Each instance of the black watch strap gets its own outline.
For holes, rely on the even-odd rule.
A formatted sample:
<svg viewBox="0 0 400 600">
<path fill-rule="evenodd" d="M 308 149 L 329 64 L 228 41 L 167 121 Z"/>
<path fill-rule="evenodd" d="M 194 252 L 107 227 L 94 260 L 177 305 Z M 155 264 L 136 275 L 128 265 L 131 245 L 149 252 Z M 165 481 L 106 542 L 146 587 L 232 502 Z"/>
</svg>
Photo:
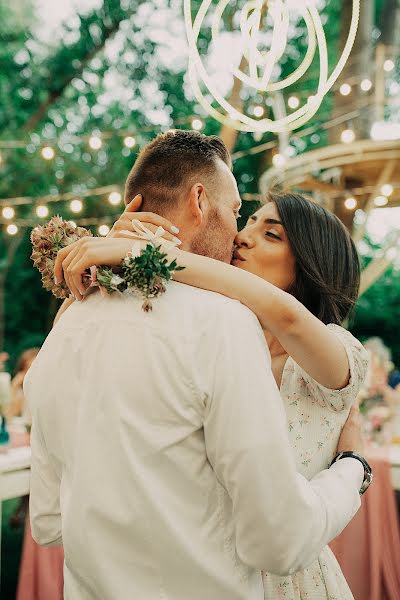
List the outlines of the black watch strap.
<svg viewBox="0 0 400 600">
<path fill-rule="evenodd" d="M 352 458 L 358 460 L 363 465 L 364 471 L 364 479 L 361 487 L 359 491 L 360 495 L 364 494 L 372 482 L 373 478 L 373 473 L 371 467 L 364 457 L 355 452 L 349 451 L 337 453 L 330 466 L 337 462 L 341 459 L 346 458 Z"/>
</svg>

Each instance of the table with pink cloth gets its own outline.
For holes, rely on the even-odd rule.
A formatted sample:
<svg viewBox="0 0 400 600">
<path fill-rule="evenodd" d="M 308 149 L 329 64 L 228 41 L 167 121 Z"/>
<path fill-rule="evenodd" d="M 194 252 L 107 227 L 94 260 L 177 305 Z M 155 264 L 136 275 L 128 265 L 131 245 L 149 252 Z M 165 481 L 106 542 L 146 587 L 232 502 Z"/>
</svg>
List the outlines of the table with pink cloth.
<svg viewBox="0 0 400 600">
<path fill-rule="evenodd" d="M 373 469 L 374 481 L 362 499 L 362 507 L 352 521 L 345 529 L 330 545 L 339 563 L 354 596 L 355 600 L 400 600 L 400 528 L 395 495 L 392 482 L 391 468 L 387 449 L 369 449 L 365 454 Z"/>
<path fill-rule="evenodd" d="M 64 559 L 63 548 L 59 547 L 55 547 L 45 548 L 38 545 L 32 538 L 28 515 L 26 521 L 19 575 L 18 586 L 16 600 L 63 600 L 63 565 Z M 19 447 L 29 444 L 29 435 L 20 433 L 11 433 L 11 443 L 13 447 Z"/>
</svg>

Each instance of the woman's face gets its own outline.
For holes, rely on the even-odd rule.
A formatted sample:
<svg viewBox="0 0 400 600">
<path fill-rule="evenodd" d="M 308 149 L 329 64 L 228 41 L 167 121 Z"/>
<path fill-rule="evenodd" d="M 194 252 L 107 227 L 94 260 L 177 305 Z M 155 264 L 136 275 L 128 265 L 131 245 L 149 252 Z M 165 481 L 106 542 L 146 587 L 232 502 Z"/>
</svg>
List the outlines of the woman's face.
<svg viewBox="0 0 400 600">
<path fill-rule="evenodd" d="M 231 264 L 255 274 L 283 290 L 288 290 L 295 279 L 295 260 L 287 237 L 279 216 L 275 203 L 271 202 L 264 206 L 251 216 L 243 230 L 237 234 L 235 241 L 236 247 Z"/>
</svg>

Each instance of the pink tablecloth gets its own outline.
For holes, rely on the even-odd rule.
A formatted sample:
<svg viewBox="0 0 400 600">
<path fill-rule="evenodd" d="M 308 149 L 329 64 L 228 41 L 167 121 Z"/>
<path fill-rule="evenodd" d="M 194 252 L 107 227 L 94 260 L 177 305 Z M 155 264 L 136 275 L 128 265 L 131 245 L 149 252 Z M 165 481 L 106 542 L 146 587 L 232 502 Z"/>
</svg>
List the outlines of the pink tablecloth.
<svg viewBox="0 0 400 600">
<path fill-rule="evenodd" d="M 27 516 L 19 574 L 18 588 L 16 600 L 63 600 L 63 565 L 64 559 L 63 548 L 59 547 L 44 548 L 35 543 L 30 532 L 29 515 Z M 29 435 L 20 433 L 13 433 L 11 436 L 11 442 L 14 447 L 29 445 Z"/>
<path fill-rule="evenodd" d="M 374 472 L 374 480 L 373 484 L 362 499 L 362 507 L 355 517 L 338 538 L 331 543 L 331 547 L 336 556 L 356 600 L 400 600 L 400 533 L 396 502 L 391 480 L 390 464 L 383 454 L 378 455 L 376 452 L 368 457 Z"/>
<path fill-rule="evenodd" d="M 63 568 L 64 556 L 62 547 L 51 547 L 47 548 L 37 545 L 30 534 L 29 514 L 26 520 L 26 524 L 20 568 L 17 594 L 16 600 L 63 600 Z"/>
</svg>

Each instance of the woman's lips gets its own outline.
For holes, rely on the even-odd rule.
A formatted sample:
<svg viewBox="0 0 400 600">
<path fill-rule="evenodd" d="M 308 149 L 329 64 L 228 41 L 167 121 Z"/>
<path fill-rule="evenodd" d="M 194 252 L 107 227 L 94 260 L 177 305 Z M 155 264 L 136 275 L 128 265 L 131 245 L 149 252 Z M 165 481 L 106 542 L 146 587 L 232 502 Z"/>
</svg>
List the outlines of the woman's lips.
<svg viewBox="0 0 400 600">
<path fill-rule="evenodd" d="M 232 259 L 234 260 L 245 261 L 245 260 L 238 250 L 236 248 L 233 253 L 233 255 Z"/>
</svg>

